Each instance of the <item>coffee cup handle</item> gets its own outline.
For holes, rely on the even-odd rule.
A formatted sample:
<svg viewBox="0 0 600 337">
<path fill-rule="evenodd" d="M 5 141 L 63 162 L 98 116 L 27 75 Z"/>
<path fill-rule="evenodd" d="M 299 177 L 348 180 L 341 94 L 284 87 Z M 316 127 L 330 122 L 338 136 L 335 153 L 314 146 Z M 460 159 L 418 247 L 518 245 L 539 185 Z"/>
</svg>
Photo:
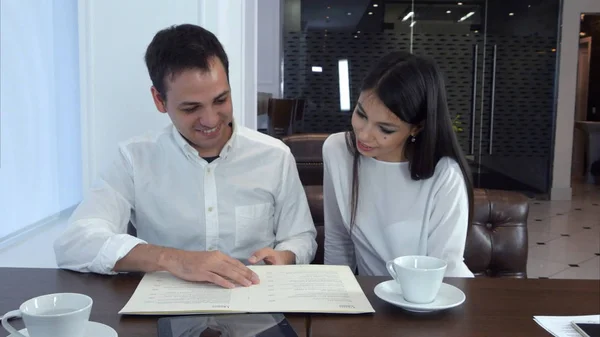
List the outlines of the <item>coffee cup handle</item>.
<svg viewBox="0 0 600 337">
<path fill-rule="evenodd" d="M 1 321 L 1 325 L 12 335 L 22 337 L 26 337 L 26 336 L 20 333 L 13 327 L 8 323 L 8 319 L 15 318 L 21 318 L 22 316 L 21 311 L 19 310 L 14 310 L 7 313 L 2 317 Z"/>
<path fill-rule="evenodd" d="M 386 267 L 391 276 L 395 279 L 397 278 L 397 275 L 393 267 L 393 261 L 389 261 L 386 263 Z"/>
</svg>

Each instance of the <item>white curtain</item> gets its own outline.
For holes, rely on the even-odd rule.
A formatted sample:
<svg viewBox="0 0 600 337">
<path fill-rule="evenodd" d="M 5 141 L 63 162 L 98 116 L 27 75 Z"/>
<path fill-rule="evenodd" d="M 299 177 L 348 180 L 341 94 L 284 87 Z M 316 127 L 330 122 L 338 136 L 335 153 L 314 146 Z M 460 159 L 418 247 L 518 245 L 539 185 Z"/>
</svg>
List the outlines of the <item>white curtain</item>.
<svg viewBox="0 0 600 337">
<path fill-rule="evenodd" d="M 1 66 L 0 100 L 0 239 L 42 220 L 46 219 L 79 202 L 81 198 L 81 141 L 80 128 L 77 8 L 77 0 L 0 0 L 0 35 Z"/>
</svg>

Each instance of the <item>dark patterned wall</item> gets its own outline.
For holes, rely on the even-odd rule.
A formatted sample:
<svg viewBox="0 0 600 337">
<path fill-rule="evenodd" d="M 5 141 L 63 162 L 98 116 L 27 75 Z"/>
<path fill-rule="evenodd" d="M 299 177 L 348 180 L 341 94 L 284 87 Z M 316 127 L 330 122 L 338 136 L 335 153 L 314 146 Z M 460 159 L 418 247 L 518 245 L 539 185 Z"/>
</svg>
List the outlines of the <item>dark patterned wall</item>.
<svg viewBox="0 0 600 337">
<path fill-rule="evenodd" d="M 410 39 L 408 35 L 400 36 L 393 32 L 360 34 L 359 39 L 348 33 L 309 33 L 300 33 L 292 32 L 285 35 L 284 60 L 284 95 L 289 98 L 304 96 L 307 100 L 306 114 L 304 128 L 306 132 L 325 132 L 330 133 L 347 130 L 349 126 L 351 111 L 341 111 L 339 99 L 338 60 L 348 58 L 350 66 L 351 103 L 353 107 L 359 97 L 361 82 L 375 61 L 388 52 L 396 50 L 409 51 Z M 466 149 L 468 143 L 471 87 L 472 49 L 456 43 L 457 38 L 463 39 L 465 44 L 473 44 L 474 38 L 442 36 L 434 43 L 414 50 L 429 55 L 435 55 L 442 68 L 451 68 L 458 71 L 445 72 L 448 87 L 449 105 L 453 115 L 460 114 L 464 130 L 459 136 Z M 311 66 L 323 66 L 323 73 L 311 73 Z M 431 38 L 416 36 L 414 44 L 420 44 L 423 40 Z"/>
<path fill-rule="evenodd" d="M 313 31 L 289 32 L 284 35 L 284 95 L 289 98 L 300 97 L 308 99 L 304 132 L 321 132 L 330 133 L 348 130 L 351 111 L 339 111 L 338 59 L 348 59 L 350 64 L 351 104 L 355 104 L 359 94 L 361 80 L 375 61 L 390 51 L 398 50 L 409 51 L 412 44 L 414 54 L 432 57 L 440 66 L 446 79 L 449 109 L 453 117 L 458 115 L 463 131 L 457 134 L 464 153 L 472 154 L 469 158 L 478 175 L 489 174 L 488 181 L 512 181 L 513 187 L 500 183 L 491 188 L 534 190 L 544 193 L 549 191 L 551 179 L 553 139 L 555 115 L 556 54 L 560 4 L 559 0 L 486 0 L 484 5 L 472 7 L 478 13 L 468 25 L 452 25 L 446 18 L 447 13 L 442 7 L 442 14 L 436 17 L 438 8 L 424 1 L 414 8 L 419 18 L 411 39 L 408 26 L 395 16 L 390 16 L 384 30 L 362 29 L 362 33 Z M 492 118 L 493 47 L 496 46 L 495 101 Z M 598 92 L 590 90 L 590 99 L 600 99 L 600 62 L 596 62 Z M 323 73 L 311 73 L 311 66 L 323 66 Z M 477 79 L 473 81 L 473 70 L 477 70 Z M 459 8 L 450 8 L 452 13 L 459 12 Z M 474 46 L 478 46 L 476 63 Z M 596 47 L 600 53 L 600 43 L 594 43 Z M 471 112 L 475 100 L 475 115 Z M 471 121 L 474 116 L 474 126 L 471 130 Z M 474 86 L 477 92 L 473 98 Z"/>
<path fill-rule="evenodd" d="M 449 106 L 452 115 L 459 115 L 464 131 L 457 134 L 464 151 L 469 150 L 472 93 L 473 45 L 479 43 L 479 80 L 477 84 L 477 112 L 475 142 L 478 149 L 480 138 L 484 151 L 489 148 L 491 82 L 492 74 L 493 46 L 497 45 L 496 91 L 494 117 L 494 154 L 503 155 L 546 157 L 550 156 L 553 127 L 554 82 L 556 54 L 553 50 L 557 39 L 550 37 L 514 36 L 488 36 L 485 57 L 485 87 L 481 82 L 481 74 L 484 69 L 483 41 L 475 33 L 469 36 L 459 35 L 414 35 L 414 53 L 433 57 L 445 73 Z M 361 81 L 375 61 L 389 51 L 409 49 L 409 36 L 399 36 L 392 32 L 362 34 L 358 37 L 345 33 L 289 33 L 285 37 L 285 49 L 284 91 L 286 98 L 306 97 L 307 104 L 304 128 L 306 132 L 335 132 L 347 130 L 351 112 L 341 111 L 339 106 L 338 59 L 348 59 L 350 64 L 351 100 L 353 106 L 359 95 Z M 323 67 L 323 73 L 311 73 L 312 65 Z M 481 114 L 481 91 L 483 87 L 484 110 Z"/>
<path fill-rule="evenodd" d="M 556 51 L 556 39 L 545 37 L 511 36 L 488 36 L 489 53 L 487 57 L 490 74 L 486 76 L 490 81 L 485 88 L 491 88 L 491 71 L 493 57 L 492 48 L 497 45 L 497 59 L 495 102 L 493 131 L 493 153 L 500 155 L 535 157 L 549 157 L 551 150 L 554 118 Z M 489 146 L 489 119 L 491 110 L 488 105 L 484 118 L 484 135 L 483 143 L 486 150 Z M 486 89 L 488 97 L 492 93 Z M 487 98 L 488 103 L 492 100 Z"/>
<path fill-rule="evenodd" d="M 496 88 L 493 130 L 493 145 L 491 155 L 489 151 L 490 128 L 489 124 L 490 113 L 484 114 L 482 160 L 483 165 L 497 170 L 540 191 L 547 191 L 550 185 L 551 165 L 555 112 L 554 114 L 555 93 L 556 38 L 543 37 L 487 36 L 491 48 L 497 44 Z M 494 53 L 490 52 L 489 59 L 491 68 Z M 491 111 L 489 105 L 486 104 L 487 111 Z M 491 88 L 491 82 L 485 88 Z M 488 98 L 491 92 L 486 90 Z M 492 99 L 487 99 L 488 104 Z"/>
</svg>

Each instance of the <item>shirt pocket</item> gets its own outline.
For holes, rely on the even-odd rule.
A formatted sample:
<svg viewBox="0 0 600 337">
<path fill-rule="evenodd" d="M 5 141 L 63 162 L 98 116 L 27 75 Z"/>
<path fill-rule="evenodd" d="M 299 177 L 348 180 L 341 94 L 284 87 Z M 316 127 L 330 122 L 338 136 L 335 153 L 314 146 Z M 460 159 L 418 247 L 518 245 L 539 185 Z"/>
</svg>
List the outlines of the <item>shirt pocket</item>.
<svg viewBox="0 0 600 337">
<path fill-rule="evenodd" d="M 251 205 L 239 206 L 235 207 L 236 225 L 235 242 L 237 246 L 254 246 L 258 243 L 263 242 L 267 239 L 273 237 L 273 226 L 274 208 L 271 202 Z"/>
</svg>

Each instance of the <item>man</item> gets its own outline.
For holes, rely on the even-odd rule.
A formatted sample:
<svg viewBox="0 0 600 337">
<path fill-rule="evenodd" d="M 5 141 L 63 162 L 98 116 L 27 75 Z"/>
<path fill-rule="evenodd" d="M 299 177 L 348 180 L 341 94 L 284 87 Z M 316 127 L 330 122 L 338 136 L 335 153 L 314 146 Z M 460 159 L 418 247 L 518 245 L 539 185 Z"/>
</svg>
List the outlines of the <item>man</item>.
<svg viewBox="0 0 600 337">
<path fill-rule="evenodd" d="M 172 124 L 160 132 L 135 138 L 121 144 L 119 158 L 101 177 L 72 215 L 67 230 L 55 243 L 55 251 L 59 267 L 84 272 L 107 274 L 132 271 L 167 271 L 182 279 L 190 281 L 207 281 L 230 289 L 237 284 L 247 286 L 258 283 L 258 277 L 244 264 L 307 264 L 313 260 L 316 249 L 316 232 L 291 151 L 281 141 L 235 124 L 228 75 L 228 58 L 221 44 L 211 32 L 195 25 L 180 25 L 167 28 L 157 33 L 147 49 L 145 59 L 152 83 L 151 93 L 157 109 L 170 117 Z M 129 221 L 137 228 L 137 237 L 126 234 Z"/>
</svg>

